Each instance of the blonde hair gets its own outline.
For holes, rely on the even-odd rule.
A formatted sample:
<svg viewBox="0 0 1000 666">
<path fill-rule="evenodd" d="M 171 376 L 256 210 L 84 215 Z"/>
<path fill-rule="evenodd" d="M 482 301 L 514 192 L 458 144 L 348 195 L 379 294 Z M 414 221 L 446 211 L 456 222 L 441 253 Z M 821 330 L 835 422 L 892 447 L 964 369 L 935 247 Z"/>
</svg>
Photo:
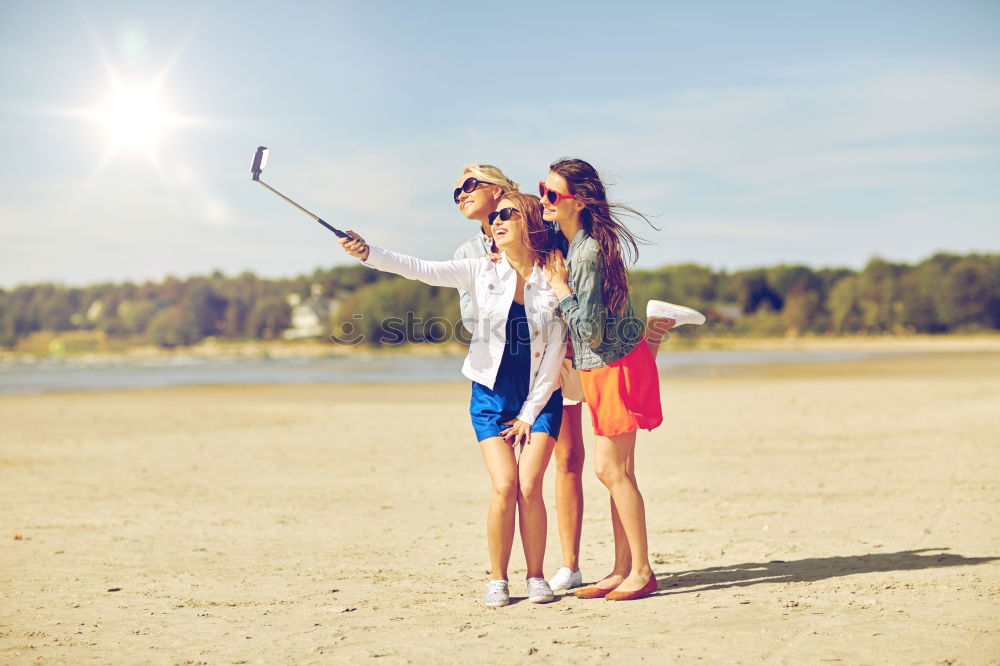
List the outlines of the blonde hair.
<svg viewBox="0 0 1000 666">
<path fill-rule="evenodd" d="M 519 185 L 507 177 L 498 167 L 488 164 L 481 164 L 474 163 L 463 166 L 463 173 L 467 172 L 481 182 L 499 186 L 503 194 L 510 192 L 518 192 Z"/>
</svg>

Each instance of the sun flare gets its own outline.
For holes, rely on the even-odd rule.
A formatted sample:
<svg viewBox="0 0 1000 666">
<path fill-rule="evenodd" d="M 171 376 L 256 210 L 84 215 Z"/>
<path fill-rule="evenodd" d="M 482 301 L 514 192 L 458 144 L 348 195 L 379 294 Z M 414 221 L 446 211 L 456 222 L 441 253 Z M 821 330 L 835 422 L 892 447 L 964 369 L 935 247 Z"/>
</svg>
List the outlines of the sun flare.
<svg viewBox="0 0 1000 666">
<path fill-rule="evenodd" d="M 174 159 L 179 158 L 175 133 L 188 128 L 214 126 L 220 123 L 216 120 L 178 112 L 178 108 L 185 108 L 171 93 L 177 92 L 168 85 L 170 74 L 182 51 L 183 42 L 172 54 L 168 54 L 160 71 L 147 69 L 123 71 L 113 59 L 93 26 L 84 16 L 84 22 L 89 31 L 106 76 L 104 87 L 94 90 L 94 95 L 84 106 L 54 107 L 43 110 L 43 114 L 71 118 L 82 123 L 91 135 L 90 145 L 103 145 L 103 150 L 92 151 L 99 155 L 92 173 L 81 189 L 86 192 L 113 162 L 120 161 L 129 168 L 140 162 L 147 162 L 160 178 L 166 188 L 171 186 L 166 169 L 175 165 Z M 123 50 L 121 56 L 133 66 L 144 47 L 145 38 L 140 29 L 129 29 L 124 32 L 129 48 Z"/>
<path fill-rule="evenodd" d="M 111 150 L 139 150 L 147 153 L 153 151 L 167 129 L 176 124 L 178 120 L 169 111 L 158 90 L 152 86 L 127 86 L 123 85 L 116 88 L 101 105 L 94 110 L 93 116 L 103 128 L 109 138 Z"/>
</svg>

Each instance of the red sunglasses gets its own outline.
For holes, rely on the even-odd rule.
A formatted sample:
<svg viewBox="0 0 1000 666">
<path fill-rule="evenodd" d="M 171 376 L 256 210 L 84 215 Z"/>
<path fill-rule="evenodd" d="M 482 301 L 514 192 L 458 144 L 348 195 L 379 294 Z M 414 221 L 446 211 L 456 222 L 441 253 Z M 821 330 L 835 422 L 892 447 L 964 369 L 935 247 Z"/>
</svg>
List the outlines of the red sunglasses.
<svg viewBox="0 0 1000 666">
<path fill-rule="evenodd" d="M 547 198 L 551 204 L 557 204 L 560 200 L 567 199 L 575 199 L 575 196 L 563 194 L 550 189 L 545 185 L 544 181 L 539 181 L 539 192 L 541 198 Z"/>
</svg>

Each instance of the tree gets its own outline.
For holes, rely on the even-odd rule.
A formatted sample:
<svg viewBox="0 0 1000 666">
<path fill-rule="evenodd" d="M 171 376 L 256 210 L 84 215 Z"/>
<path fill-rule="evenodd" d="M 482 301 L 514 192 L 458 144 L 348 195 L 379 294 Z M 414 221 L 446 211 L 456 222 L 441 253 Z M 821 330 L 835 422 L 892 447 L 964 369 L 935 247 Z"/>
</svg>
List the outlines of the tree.
<svg viewBox="0 0 1000 666">
<path fill-rule="evenodd" d="M 925 261 L 901 275 L 899 279 L 899 294 L 902 305 L 901 322 L 906 329 L 925 333 L 936 333 L 945 331 L 948 327 L 939 316 L 936 292 L 942 290 L 945 270 L 938 262 Z"/>
<path fill-rule="evenodd" d="M 201 338 L 197 323 L 189 311 L 179 305 L 173 305 L 161 311 L 155 315 L 150 323 L 147 333 L 149 340 L 154 344 L 164 347 L 184 346 L 193 344 Z"/>
<path fill-rule="evenodd" d="M 199 332 L 199 337 L 215 335 L 225 328 L 225 313 L 228 303 L 226 299 L 218 294 L 210 283 L 198 281 L 188 292 L 182 302 L 183 306 L 188 312 Z"/>
<path fill-rule="evenodd" d="M 951 327 L 979 324 L 986 326 L 993 324 L 991 310 L 998 288 L 995 282 L 991 283 L 991 272 L 985 264 L 974 257 L 966 257 L 951 266 L 944 279 L 943 291 L 947 298 L 942 302 L 942 319 Z"/>
<path fill-rule="evenodd" d="M 117 316 L 121 323 L 124 330 L 128 334 L 143 334 L 146 330 L 156 313 L 156 307 L 155 302 L 149 299 L 141 299 L 137 300 L 125 300 L 118 305 Z"/>
<path fill-rule="evenodd" d="M 828 301 L 828 306 L 830 313 L 833 330 L 838 333 L 856 332 L 863 326 L 858 284 L 859 280 L 857 276 L 852 275 L 843 278 L 832 287 Z"/>
<path fill-rule="evenodd" d="M 72 316 L 79 308 L 79 303 L 73 298 L 74 292 L 70 290 L 50 285 L 38 294 L 38 304 L 39 328 L 43 330 L 60 331 L 73 329 Z"/>
<path fill-rule="evenodd" d="M 282 331 L 289 327 L 291 318 L 291 309 L 285 298 L 275 297 L 268 297 L 256 303 L 248 318 L 248 331 L 253 337 L 271 339 L 278 337 Z"/>
<path fill-rule="evenodd" d="M 735 272 L 730 283 L 729 290 L 735 301 L 741 308 L 743 313 L 748 314 L 752 313 L 764 305 L 775 311 L 780 310 L 783 304 L 780 294 L 769 283 L 766 271 L 762 269 Z"/>
<path fill-rule="evenodd" d="M 859 275 L 858 290 L 863 326 L 867 329 L 874 331 L 891 332 L 901 327 L 903 307 L 899 292 L 898 276 L 904 270 L 905 266 L 893 264 L 879 258 L 875 258 L 870 261 Z"/>
<path fill-rule="evenodd" d="M 797 335 L 813 328 L 820 316 L 822 308 L 820 291 L 816 289 L 809 289 L 804 278 L 790 288 L 785 296 L 784 307 L 782 311 L 782 319 L 790 334 Z"/>
</svg>

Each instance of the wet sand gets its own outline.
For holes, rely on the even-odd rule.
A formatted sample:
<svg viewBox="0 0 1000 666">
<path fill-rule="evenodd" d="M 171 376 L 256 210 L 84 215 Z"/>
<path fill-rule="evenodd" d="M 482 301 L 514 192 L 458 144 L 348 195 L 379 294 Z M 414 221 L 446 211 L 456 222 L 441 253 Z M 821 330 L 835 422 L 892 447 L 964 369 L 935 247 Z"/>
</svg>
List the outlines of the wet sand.
<svg viewBox="0 0 1000 666">
<path fill-rule="evenodd" d="M 761 366 L 722 377 L 663 378 L 666 425 L 638 439 L 638 477 L 647 503 L 651 550 L 660 591 L 630 604 L 562 598 L 546 606 L 523 601 L 523 560 L 516 542 L 511 572 L 513 606 L 494 610 L 480 605 L 488 564 L 484 529 L 489 483 L 467 419 L 468 384 L 228 387 L 1 397 L 0 407 L 0 664 L 190 664 L 543 662 L 980 664 L 1000 662 L 1000 353 L 981 351 L 838 363 Z M 582 560 L 585 580 L 597 579 L 611 567 L 611 535 L 606 492 L 588 472 Z M 550 525 L 546 573 L 560 566 L 550 468 L 546 483 Z"/>
</svg>

